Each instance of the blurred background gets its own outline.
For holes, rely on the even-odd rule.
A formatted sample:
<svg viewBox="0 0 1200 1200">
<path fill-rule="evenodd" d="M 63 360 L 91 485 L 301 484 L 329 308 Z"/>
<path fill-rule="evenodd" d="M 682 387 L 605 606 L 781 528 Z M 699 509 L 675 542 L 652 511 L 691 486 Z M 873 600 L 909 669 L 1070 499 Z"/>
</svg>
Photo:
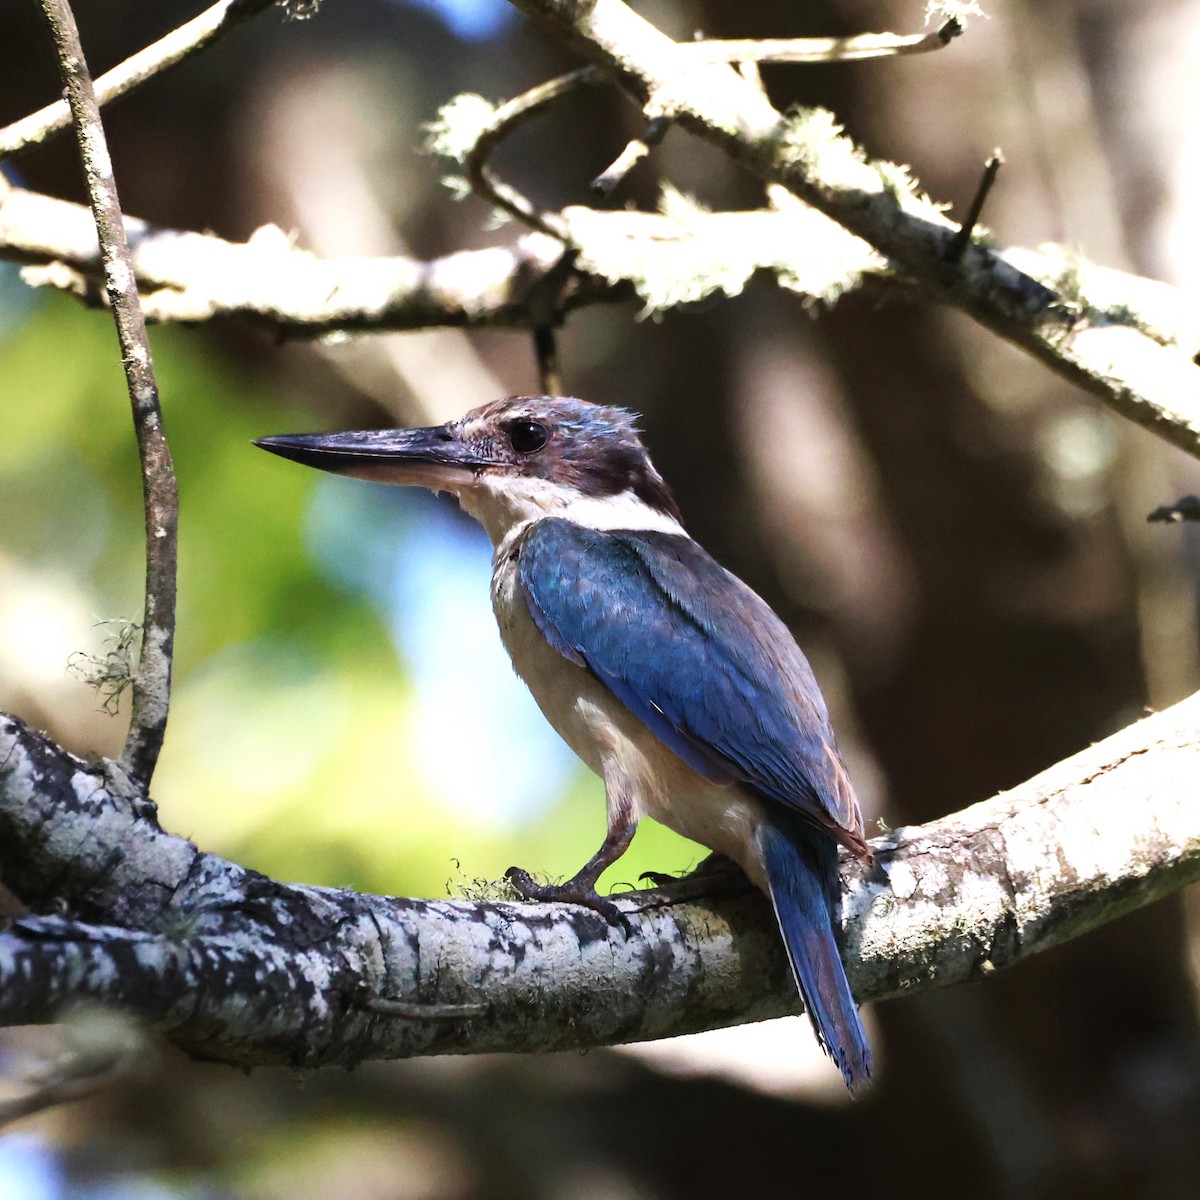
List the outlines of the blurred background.
<svg viewBox="0 0 1200 1200">
<path fill-rule="evenodd" d="M 698 539 L 777 607 L 814 661 L 872 825 L 921 822 L 989 796 L 1197 687 L 1197 531 L 1145 523 L 1148 511 L 1200 486 L 1198 465 L 1100 407 L 957 313 L 866 289 L 817 316 L 764 280 L 736 299 L 639 322 L 635 303 L 577 312 L 559 339 L 567 391 L 641 412 L 647 441 Z M 308 1075 L 199 1066 L 148 1036 L 131 1077 L 90 1099 L 22 1122 L 0 1137 L 0 1199 L 246 1197 L 376 1200 L 630 1200 L 886 1188 L 898 1196 L 1194 1197 L 1200 1172 L 1200 900 L 1193 889 L 978 987 L 920 995 L 869 1013 L 881 1066 L 874 1092 L 852 1106 L 799 1019 L 632 1052 L 412 1062 Z M 261 434 L 441 421 L 498 395 L 537 389 L 531 338 L 515 332 L 428 332 L 303 343 L 231 324 L 154 331 L 153 344 L 182 493 L 177 693 L 155 791 L 164 825 L 236 860 L 287 879 L 439 897 L 499 877 L 512 862 L 565 876 L 603 836 L 602 790 L 551 734 L 511 673 L 491 623 L 487 539 L 448 502 L 308 473 L 249 447 Z M 286 23 L 275 9 L 107 112 L 125 211 L 155 222 L 240 239 L 273 221 L 314 252 L 433 255 L 512 240 L 478 200 L 451 201 L 440 164 L 419 152 L 423 125 L 458 90 L 502 100 L 574 64 L 501 0 L 326 0 L 314 20 Z M 1065 243 L 1099 263 L 1200 287 L 1200 0 L 994 0 L 946 52 L 888 62 L 763 69 L 774 102 L 828 105 L 872 154 L 911 164 L 929 194 L 964 211 L 994 145 L 1008 160 L 983 218 L 1005 244 Z M 80 752 L 115 752 L 125 727 L 66 664 L 73 654 L 102 655 L 141 606 L 141 499 L 117 349 L 109 317 L 27 288 L 0 263 L 0 703 Z M 639 129 L 628 104 L 605 92 L 579 94 L 505 143 L 497 163 L 543 204 L 589 203 L 587 184 Z M 645 0 L 638 9 L 676 37 L 833 35 L 922 29 L 921 1 Z M 761 187 L 676 130 L 614 198 L 652 210 L 664 179 L 716 209 L 760 205 Z M 59 90 L 47 41 L 32 3 L 0 5 L 0 123 L 47 103 Z M 197 13 L 196 0 L 76 0 L 77 17 L 96 73 Z M 690 866 L 703 851 L 646 823 L 608 884 Z M 82 199 L 75 153 L 63 138 L 6 166 L 27 187 Z M 54 1053 L 53 1033 L 0 1033 L 0 1079 Z"/>
</svg>

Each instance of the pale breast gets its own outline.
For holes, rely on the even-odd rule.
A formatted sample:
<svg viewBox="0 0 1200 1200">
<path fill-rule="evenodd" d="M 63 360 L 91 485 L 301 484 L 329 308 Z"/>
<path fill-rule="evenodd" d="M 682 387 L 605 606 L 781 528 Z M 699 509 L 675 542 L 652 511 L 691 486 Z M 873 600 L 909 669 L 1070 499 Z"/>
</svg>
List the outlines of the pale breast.
<svg viewBox="0 0 1200 1200">
<path fill-rule="evenodd" d="M 551 647 L 534 622 L 520 587 L 515 558 L 508 554 L 498 561 L 492 579 L 492 602 L 501 637 L 519 677 L 526 683 L 545 717 L 578 756 L 605 781 L 607 791 L 618 790 L 633 807 L 635 816 L 648 815 L 684 836 L 734 859 L 755 878 L 759 873 L 755 848 L 757 831 L 762 820 L 761 801 L 738 787 L 714 783 L 703 778 L 658 740 L 611 692 L 585 669 L 569 661 Z"/>
<path fill-rule="evenodd" d="M 550 646 L 535 624 L 520 588 L 515 557 L 510 555 L 497 563 L 492 580 L 492 603 L 501 638 L 518 676 L 525 682 L 545 717 L 576 753 L 597 773 L 603 775 L 601 721 L 606 702 L 617 703 L 604 688 L 581 667 L 568 661 Z"/>
</svg>

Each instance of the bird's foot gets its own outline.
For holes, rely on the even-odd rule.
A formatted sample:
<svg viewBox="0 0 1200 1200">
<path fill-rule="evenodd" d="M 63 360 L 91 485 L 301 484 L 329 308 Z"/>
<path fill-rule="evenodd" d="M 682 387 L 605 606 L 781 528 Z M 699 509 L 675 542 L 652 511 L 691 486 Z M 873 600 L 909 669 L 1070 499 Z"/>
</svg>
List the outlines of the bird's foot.
<svg viewBox="0 0 1200 1200">
<path fill-rule="evenodd" d="M 512 866 L 505 874 L 506 878 L 524 899 L 539 902 L 553 902 L 580 905 L 598 913 L 611 925 L 621 928 L 627 939 L 633 935 L 633 929 L 626 915 L 611 900 L 599 895 L 594 888 L 594 881 L 580 875 L 561 884 L 538 884 L 526 870 Z"/>
<path fill-rule="evenodd" d="M 643 872 L 638 880 L 649 880 L 655 889 L 664 891 L 668 894 L 660 898 L 653 898 L 641 907 L 646 908 L 700 898 L 744 886 L 749 886 L 749 882 L 739 866 L 724 854 L 712 853 L 690 872 L 680 877 L 657 872 Z"/>
<path fill-rule="evenodd" d="M 655 888 L 663 888 L 679 882 L 688 876 L 676 875 L 654 871 L 646 871 L 639 874 L 638 882 L 647 881 Z"/>
</svg>

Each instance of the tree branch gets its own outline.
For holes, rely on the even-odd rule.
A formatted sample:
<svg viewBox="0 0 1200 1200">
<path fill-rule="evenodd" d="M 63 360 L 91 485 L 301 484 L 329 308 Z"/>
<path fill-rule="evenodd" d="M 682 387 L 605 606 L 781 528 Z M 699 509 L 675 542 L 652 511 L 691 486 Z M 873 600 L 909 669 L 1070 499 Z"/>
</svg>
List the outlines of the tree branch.
<svg viewBox="0 0 1200 1200">
<path fill-rule="evenodd" d="M 628 940 L 590 911 L 567 906 L 396 899 L 270 881 L 162 831 L 151 803 L 96 764 L 84 763 L 10 717 L 0 719 L 0 875 L 31 909 L 0 935 L 0 1024 L 46 1022 L 81 999 L 111 1004 L 157 1024 L 192 1054 L 245 1065 L 278 1062 L 309 1066 L 435 1053 L 564 1049 L 656 1038 L 795 1012 L 797 999 L 765 900 L 749 886 L 695 903 L 670 903 L 670 890 L 616 896 L 635 929 Z M 873 841 L 877 866 L 843 863 L 845 944 L 849 976 L 861 1000 L 881 999 L 984 977 L 1200 879 L 1200 701 L 1200 694 L 1086 749 L 1012 791 L 926 826 L 899 829 Z"/>
<path fill-rule="evenodd" d="M 743 62 L 805 64 L 859 61 L 883 57 L 894 57 L 933 52 L 943 49 L 963 33 L 963 25 L 953 17 L 932 33 L 912 35 L 868 34 L 837 38 L 723 39 L 702 39 L 689 43 L 680 43 L 680 48 L 696 60 L 708 63 L 739 63 Z"/>
<path fill-rule="evenodd" d="M 843 134 L 830 113 L 816 108 L 782 116 L 753 84 L 726 66 L 702 63 L 619 0 L 595 0 L 583 6 L 571 0 L 514 0 L 515 5 L 592 63 L 604 68 L 642 107 L 652 99 L 658 111 L 716 145 L 764 181 L 780 184 L 869 244 L 930 296 L 961 310 L 1001 336 L 1037 356 L 1059 374 L 1090 391 L 1119 413 L 1195 456 L 1200 456 L 1200 369 L 1178 345 L 1161 343 L 1127 308 L 1095 310 L 1061 281 L 1035 278 L 975 239 L 958 262 L 946 259 L 958 228 L 919 190 L 905 168 L 869 158 Z"/>
<path fill-rule="evenodd" d="M 211 235 L 160 228 L 129 217 L 125 219 L 146 318 L 152 321 L 194 323 L 229 317 L 246 319 L 283 333 L 309 337 L 342 330 L 400 330 L 446 326 L 528 327 L 544 318 L 535 291 L 563 258 L 562 242 L 544 235 L 527 235 L 509 247 L 459 252 L 429 262 L 407 257 L 322 259 L 297 247 L 279 227 L 264 226 L 245 243 L 233 243 Z M 81 206 L 9 186 L 0 178 L 0 257 L 27 263 L 30 282 L 70 291 L 88 300 L 98 299 L 93 280 L 100 269 L 99 251 L 89 213 Z M 583 304 L 621 299 L 628 291 L 576 269 L 558 288 L 564 312 Z"/>
<path fill-rule="evenodd" d="M 131 403 L 142 474 L 146 538 L 145 603 L 139 659 L 133 680 L 131 724 L 120 760 L 121 766 L 147 787 L 152 776 L 164 737 L 169 708 L 176 605 L 178 491 L 170 451 L 163 426 L 159 396 L 125 228 L 98 105 L 71 8 L 66 0 L 40 0 L 41 9 L 50 29 L 75 128 L 103 264 L 105 287 L 113 311 Z"/>
<path fill-rule="evenodd" d="M 670 191 L 665 213 L 603 212 L 575 205 L 557 214 L 575 251 L 565 250 L 562 240 L 535 232 L 522 237 L 510 247 L 461 252 L 427 262 L 406 257 L 321 259 L 299 248 L 276 226 L 263 227 L 245 243 L 232 243 L 210 235 L 157 228 L 125 218 L 145 312 L 150 320 L 196 322 L 230 316 L 253 320 L 285 334 L 318 335 L 336 330 L 413 329 L 449 326 L 536 328 L 587 304 L 629 299 L 637 293 L 651 310 L 720 293 L 735 295 L 756 270 L 770 270 L 784 286 L 818 300 L 832 299 L 864 274 L 881 272 L 887 266 L 867 246 L 784 193 L 778 206 L 750 212 L 709 213 Z M 31 264 L 23 273 L 29 283 L 66 290 L 92 303 L 101 301 L 94 279 L 100 265 L 94 230 L 85 208 L 10 186 L 0 177 L 0 256 Z"/>
<path fill-rule="evenodd" d="M 102 107 L 168 69 L 183 62 L 212 45 L 228 33 L 272 5 L 277 0 L 220 0 L 198 16 L 127 59 L 96 79 L 94 86 L 97 101 Z M 0 130 L 0 160 L 31 145 L 41 144 L 71 124 L 71 115 L 66 100 L 58 100 Z"/>
</svg>

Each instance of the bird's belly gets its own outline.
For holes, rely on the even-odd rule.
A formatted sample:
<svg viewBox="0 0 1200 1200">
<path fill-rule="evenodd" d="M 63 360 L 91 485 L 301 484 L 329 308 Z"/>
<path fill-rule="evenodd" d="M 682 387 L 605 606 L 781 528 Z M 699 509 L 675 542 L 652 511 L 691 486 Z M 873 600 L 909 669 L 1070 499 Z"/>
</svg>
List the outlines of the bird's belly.
<svg viewBox="0 0 1200 1200">
<path fill-rule="evenodd" d="M 550 645 L 535 624 L 516 580 L 515 563 L 499 566 L 493 578 L 492 600 L 502 639 L 516 671 L 529 688 L 545 717 L 583 762 L 604 779 L 611 803 L 613 790 L 620 791 L 636 817 L 646 814 L 685 837 L 732 858 L 762 885 L 756 834 L 763 820 L 761 801 L 735 785 L 718 784 L 704 778 L 655 737 L 604 685 L 582 667 L 567 660 Z"/>
<path fill-rule="evenodd" d="M 516 578 L 515 562 L 501 565 L 494 573 L 492 591 L 493 608 L 502 640 L 518 676 L 525 682 L 545 717 L 579 757 L 598 774 L 604 776 L 604 761 L 618 738 L 633 731 L 625 727 L 638 723 L 619 701 L 585 669 L 567 660 L 551 647 L 532 619 Z"/>
</svg>

